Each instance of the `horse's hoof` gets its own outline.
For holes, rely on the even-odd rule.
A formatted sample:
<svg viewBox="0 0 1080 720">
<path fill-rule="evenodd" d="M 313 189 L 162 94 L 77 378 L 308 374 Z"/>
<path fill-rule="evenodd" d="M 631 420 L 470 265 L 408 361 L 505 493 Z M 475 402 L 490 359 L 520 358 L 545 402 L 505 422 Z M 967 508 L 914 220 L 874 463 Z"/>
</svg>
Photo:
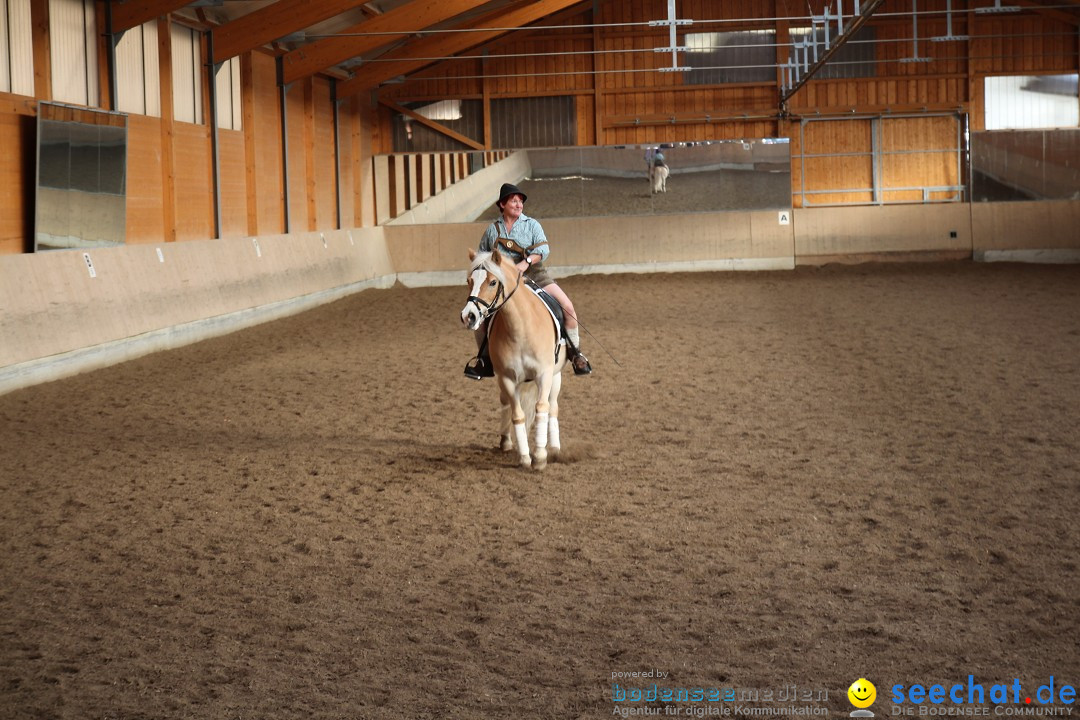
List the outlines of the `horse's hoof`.
<svg viewBox="0 0 1080 720">
<path fill-rule="evenodd" d="M 527 455 L 521 456 L 519 461 L 520 467 L 527 469 L 531 467 L 532 463 L 531 458 Z"/>
<path fill-rule="evenodd" d="M 502 436 L 500 444 L 500 449 L 504 452 L 508 452 L 514 449 L 513 441 L 507 436 Z"/>
</svg>

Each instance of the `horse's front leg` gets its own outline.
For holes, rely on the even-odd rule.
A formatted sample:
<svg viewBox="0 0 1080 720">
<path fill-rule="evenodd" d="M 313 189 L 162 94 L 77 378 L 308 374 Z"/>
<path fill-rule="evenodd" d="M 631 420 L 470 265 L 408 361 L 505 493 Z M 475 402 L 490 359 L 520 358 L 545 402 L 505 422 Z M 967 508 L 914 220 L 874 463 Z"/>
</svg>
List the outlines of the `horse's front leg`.
<svg viewBox="0 0 1080 720">
<path fill-rule="evenodd" d="M 536 379 L 538 393 L 535 407 L 533 465 L 534 469 L 541 470 L 546 466 L 548 454 L 547 448 L 548 444 L 549 414 L 550 407 L 549 400 L 553 382 L 554 371 L 550 369 Z"/>
<path fill-rule="evenodd" d="M 508 417 L 512 422 L 514 434 L 514 443 L 518 447 L 520 465 L 527 468 L 531 465 L 524 411 L 521 405 L 516 381 L 499 376 L 500 390 L 500 397 L 503 407 L 504 418 Z M 503 435 L 503 449 L 508 451 L 509 431 Z"/>
</svg>

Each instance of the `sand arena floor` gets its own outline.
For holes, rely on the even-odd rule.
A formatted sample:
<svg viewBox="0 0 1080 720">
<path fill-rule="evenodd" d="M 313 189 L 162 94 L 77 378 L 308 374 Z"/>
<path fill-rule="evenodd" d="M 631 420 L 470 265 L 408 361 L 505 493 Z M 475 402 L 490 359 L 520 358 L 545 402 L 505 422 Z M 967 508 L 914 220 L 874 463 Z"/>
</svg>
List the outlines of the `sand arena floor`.
<svg viewBox="0 0 1080 720">
<path fill-rule="evenodd" d="M 518 470 L 496 447 L 497 389 L 460 376 L 473 342 L 457 321 L 465 287 L 364 292 L 306 314 L 0 398 L 0 716 L 14 720 L 506 718 L 603 718 L 612 716 L 612 673 L 661 670 L 668 686 L 812 690 L 832 717 L 848 717 L 847 686 L 863 675 L 878 685 L 877 717 L 889 716 L 888 689 L 895 684 L 967 681 L 1080 684 L 1080 528 L 1080 267 L 948 264 L 804 268 L 793 272 L 583 277 L 562 280 L 587 326 L 621 363 L 586 341 L 596 374 L 565 378 L 561 417 L 566 455 L 542 473 Z"/>
</svg>

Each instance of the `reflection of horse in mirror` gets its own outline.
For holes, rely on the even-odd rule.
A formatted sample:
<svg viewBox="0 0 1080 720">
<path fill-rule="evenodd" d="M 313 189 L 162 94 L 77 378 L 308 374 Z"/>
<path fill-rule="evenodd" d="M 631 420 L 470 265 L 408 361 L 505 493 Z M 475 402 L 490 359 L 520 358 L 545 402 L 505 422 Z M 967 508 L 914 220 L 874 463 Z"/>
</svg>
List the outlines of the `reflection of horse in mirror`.
<svg viewBox="0 0 1080 720">
<path fill-rule="evenodd" d="M 666 182 L 669 175 L 669 168 L 665 165 L 652 166 L 650 173 L 650 180 L 653 194 L 667 191 L 666 186 Z"/>
<path fill-rule="evenodd" d="M 468 281 L 470 294 L 461 314 L 462 321 L 470 330 L 477 330 L 486 319 L 487 323 L 489 353 L 499 387 L 502 411 L 500 432 L 502 449 L 507 452 L 517 445 L 521 466 L 544 469 L 550 454 L 553 458 L 559 451 L 558 398 L 561 386 L 561 372 L 566 359 L 566 346 L 560 342 L 556 324 L 543 299 L 530 289 L 513 263 L 498 251 L 478 253 L 470 249 L 471 268 Z M 530 459 L 526 415 L 522 402 L 528 382 L 534 382 L 536 387 L 534 449 Z"/>
</svg>

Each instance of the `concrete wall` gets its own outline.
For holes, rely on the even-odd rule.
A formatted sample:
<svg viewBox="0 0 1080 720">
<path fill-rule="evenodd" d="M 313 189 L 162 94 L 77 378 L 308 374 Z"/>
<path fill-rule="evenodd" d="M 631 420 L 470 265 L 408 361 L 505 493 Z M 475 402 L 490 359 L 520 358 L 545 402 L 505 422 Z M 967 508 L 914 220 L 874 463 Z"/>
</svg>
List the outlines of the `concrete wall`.
<svg viewBox="0 0 1080 720">
<path fill-rule="evenodd" d="M 797 265 L 816 265 L 834 262 L 860 262 L 870 259 L 915 259 L 919 258 L 952 259 L 972 256 L 973 242 L 969 205 L 960 203 L 886 206 L 881 207 L 863 206 L 840 208 L 797 208 L 793 211 L 796 230 L 795 254 Z"/>
<path fill-rule="evenodd" d="M 973 248 L 973 258 L 983 261 L 1080 262 L 1080 202 L 1073 200 L 992 203 L 974 203 L 970 205 L 973 236 L 978 239 Z"/>
<path fill-rule="evenodd" d="M 0 257 L 0 392 L 62 377 L 218 335 L 298 312 L 362 289 L 392 285 L 394 274 L 381 227 L 346 231 L 105 248 L 87 251 L 71 250 Z"/>
<path fill-rule="evenodd" d="M 366 288 L 387 287 L 397 281 L 410 286 L 463 284 L 468 249 L 476 246 L 485 223 L 406 225 L 225 240 L 211 240 L 0 256 L 0 392 L 55 379 L 225 333 L 301 311 Z M 973 257 L 988 260 L 1080 261 L 1080 201 L 796 209 L 789 224 L 781 224 L 778 211 L 552 220 L 543 221 L 554 252 L 551 274 L 764 269 L 792 269 L 797 265 L 889 259 Z"/>
</svg>

